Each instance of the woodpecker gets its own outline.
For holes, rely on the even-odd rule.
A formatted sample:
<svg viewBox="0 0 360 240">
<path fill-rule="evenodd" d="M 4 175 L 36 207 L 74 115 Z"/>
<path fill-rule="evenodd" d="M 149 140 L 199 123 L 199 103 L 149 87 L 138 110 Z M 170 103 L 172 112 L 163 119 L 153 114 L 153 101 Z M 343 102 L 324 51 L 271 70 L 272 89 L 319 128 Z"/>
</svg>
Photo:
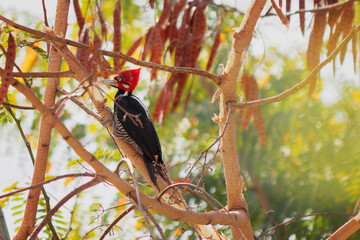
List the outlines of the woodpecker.
<svg viewBox="0 0 360 240">
<path fill-rule="evenodd" d="M 166 176 L 166 170 L 162 156 L 162 151 L 159 139 L 153 123 L 151 119 L 147 108 L 139 98 L 133 95 L 133 92 L 139 81 L 139 76 L 141 68 L 135 69 L 122 71 L 113 77 L 113 79 L 107 79 L 99 81 L 99 83 L 114 87 L 118 89 L 114 99 L 114 114 L 112 114 L 113 134 L 115 137 L 128 143 L 142 156 L 153 184 L 159 189 L 155 174 L 157 174 L 162 177 L 165 181 L 169 183 Z M 133 116 L 129 116 L 130 113 Z"/>
</svg>

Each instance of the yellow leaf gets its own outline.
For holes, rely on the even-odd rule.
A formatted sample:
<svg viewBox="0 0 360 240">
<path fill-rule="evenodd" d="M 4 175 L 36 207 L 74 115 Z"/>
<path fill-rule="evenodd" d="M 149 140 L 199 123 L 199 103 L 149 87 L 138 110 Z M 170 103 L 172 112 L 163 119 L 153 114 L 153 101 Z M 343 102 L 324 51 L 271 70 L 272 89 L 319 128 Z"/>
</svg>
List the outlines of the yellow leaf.
<svg viewBox="0 0 360 240">
<path fill-rule="evenodd" d="M 74 180 L 74 177 L 68 177 L 70 178 L 66 178 L 64 184 L 65 187 L 68 186 L 69 183 Z"/>
<path fill-rule="evenodd" d="M 141 221 L 137 221 L 136 226 L 135 225 L 136 230 L 139 230 L 142 226 L 142 222 Z"/>
<path fill-rule="evenodd" d="M 224 33 L 220 33 L 220 41 L 222 41 L 226 40 L 226 35 Z"/>
<path fill-rule="evenodd" d="M 283 136 L 283 140 L 285 143 L 289 141 L 290 137 L 290 134 L 288 133 Z"/>
<path fill-rule="evenodd" d="M 21 69 L 23 72 L 27 72 L 33 65 L 38 55 L 32 48 L 28 47 L 26 51 L 26 54 L 24 62 L 22 64 Z M 41 42 L 37 42 L 33 45 L 38 46 L 39 46 L 43 43 Z"/>
<path fill-rule="evenodd" d="M 259 88 L 263 88 L 269 81 L 270 80 L 270 76 L 271 75 L 267 74 L 265 76 L 259 79 L 258 80 L 258 84 Z"/>
<path fill-rule="evenodd" d="M 354 91 L 354 93 L 353 93 L 355 98 L 360 99 L 360 92 L 358 91 Z"/>
<path fill-rule="evenodd" d="M 182 232 L 182 229 L 180 228 L 176 229 L 175 229 L 174 233 L 176 237 L 180 236 Z"/>
<path fill-rule="evenodd" d="M 97 130 L 97 125 L 95 124 L 90 124 L 90 127 L 89 125 L 90 128 L 89 127 L 90 132 L 91 133 L 95 133 L 98 129 Z"/>
<path fill-rule="evenodd" d="M 52 166 L 52 164 L 49 160 L 46 166 L 46 172 L 47 174 L 50 170 Z"/>
<path fill-rule="evenodd" d="M 125 209 L 125 205 L 127 201 L 126 197 L 123 197 L 119 199 L 117 203 L 118 206 L 121 206 L 117 209 L 119 209 L 119 211 L 124 211 Z"/>
</svg>

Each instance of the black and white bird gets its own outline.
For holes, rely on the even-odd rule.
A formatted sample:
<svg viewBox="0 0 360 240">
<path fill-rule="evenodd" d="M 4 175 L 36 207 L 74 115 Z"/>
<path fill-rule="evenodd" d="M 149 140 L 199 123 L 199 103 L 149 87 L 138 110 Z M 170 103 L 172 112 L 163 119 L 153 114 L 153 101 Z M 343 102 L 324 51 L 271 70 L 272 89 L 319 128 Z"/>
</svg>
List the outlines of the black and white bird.
<svg viewBox="0 0 360 240">
<path fill-rule="evenodd" d="M 133 95 L 134 90 L 138 84 L 141 67 L 140 69 L 135 69 L 122 71 L 113 77 L 113 79 L 109 79 L 98 81 L 99 83 L 111 86 L 118 89 L 114 101 L 114 113 L 112 118 L 113 130 L 113 134 L 115 137 L 128 143 L 142 156 L 146 165 L 151 180 L 156 187 L 159 189 L 156 178 L 156 174 L 162 177 L 167 183 L 166 170 L 163 160 L 161 145 L 153 123 L 151 119 L 147 108 L 139 98 Z M 129 114 L 130 114 L 138 117 L 130 117 Z"/>
</svg>

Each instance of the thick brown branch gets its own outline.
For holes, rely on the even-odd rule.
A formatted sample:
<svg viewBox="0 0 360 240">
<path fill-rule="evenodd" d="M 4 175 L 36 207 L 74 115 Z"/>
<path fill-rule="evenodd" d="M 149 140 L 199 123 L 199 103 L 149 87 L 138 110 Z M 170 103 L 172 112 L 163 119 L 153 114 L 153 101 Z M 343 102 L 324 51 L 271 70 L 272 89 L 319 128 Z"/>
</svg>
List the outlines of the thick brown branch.
<svg viewBox="0 0 360 240">
<path fill-rule="evenodd" d="M 68 70 L 67 71 L 51 72 L 22 72 L 24 73 L 14 72 L 13 75 L 15 77 L 22 77 L 41 78 L 69 78 L 74 77 L 74 73 L 72 71 Z"/>
</svg>

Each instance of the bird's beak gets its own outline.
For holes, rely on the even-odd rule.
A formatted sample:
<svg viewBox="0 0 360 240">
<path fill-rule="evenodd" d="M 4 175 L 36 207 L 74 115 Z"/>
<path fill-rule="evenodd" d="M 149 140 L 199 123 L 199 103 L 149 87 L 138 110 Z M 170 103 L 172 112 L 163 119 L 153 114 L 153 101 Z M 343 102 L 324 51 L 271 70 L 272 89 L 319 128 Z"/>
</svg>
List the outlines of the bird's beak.
<svg viewBox="0 0 360 240">
<path fill-rule="evenodd" d="M 100 80 L 96 81 L 96 84 L 100 84 L 110 86 L 117 87 L 117 83 L 118 83 L 116 80 L 112 79 L 102 79 L 104 80 Z"/>
</svg>

